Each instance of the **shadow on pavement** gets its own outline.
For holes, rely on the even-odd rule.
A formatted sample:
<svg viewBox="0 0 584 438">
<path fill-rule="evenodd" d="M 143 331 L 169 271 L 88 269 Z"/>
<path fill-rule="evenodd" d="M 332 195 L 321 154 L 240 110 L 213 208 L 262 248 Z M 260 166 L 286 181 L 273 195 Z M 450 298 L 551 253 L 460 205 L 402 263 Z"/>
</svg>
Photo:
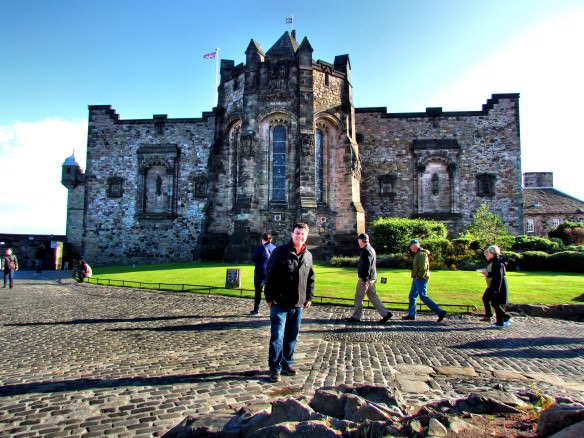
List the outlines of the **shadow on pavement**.
<svg viewBox="0 0 584 438">
<path fill-rule="evenodd" d="M 254 370 L 249 371 L 233 372 L 201 373 L 202 374 L 167 376 L 151 377 L 133 377 L 114 379 L 92 379 L 90 378 L 58 381 L 35 382 L 0 386 L 0 397 L 18 395 L 32 393 L 56 393 L 70 391 L 75 391 L 133 386 L 150 386 L 203 383 L 203 382 L 267 380 L 267 375 L 266 371 Z"/>
</svg>

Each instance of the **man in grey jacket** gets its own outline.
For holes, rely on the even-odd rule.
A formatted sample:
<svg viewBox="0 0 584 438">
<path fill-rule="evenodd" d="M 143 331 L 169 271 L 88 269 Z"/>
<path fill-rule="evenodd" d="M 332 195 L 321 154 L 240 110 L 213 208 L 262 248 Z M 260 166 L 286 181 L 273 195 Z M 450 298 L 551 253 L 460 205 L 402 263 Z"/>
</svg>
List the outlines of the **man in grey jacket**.
<svg viewBox="0 0 584 438">
<path fill-rule="evenodd" d="M 369 242 L 369 236 L 366 234 L 360 234 L 357 240 L 361 250 L 358 266 L 358 281 L 354 301 L 353 315 L 344 319 L 349 322 L 360 322 L 362 317 L 364 296 L 367 295 L 369 300 L 382 317 L 379 323 L 385 323 L 392 317 L 392 313 L 388 311 L 376 293 L 376 282 L 377 278 L 376 263 L 376 253 Z"/>
</svg>

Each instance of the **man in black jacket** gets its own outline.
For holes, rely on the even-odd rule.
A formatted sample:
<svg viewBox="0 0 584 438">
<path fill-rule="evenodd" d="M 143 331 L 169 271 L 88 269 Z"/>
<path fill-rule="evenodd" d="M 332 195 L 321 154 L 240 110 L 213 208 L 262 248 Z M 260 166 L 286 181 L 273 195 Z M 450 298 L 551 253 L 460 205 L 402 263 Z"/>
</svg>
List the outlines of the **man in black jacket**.
<svg viewBox="0 0 584 438">
<path fill-rule="evenodd" d="M 358 281 L 354 301 L 354 307 L 352 316 L 344 319 L 349 322 L 360 322 L 362 316 L 364 295 L 367 295 L 369 300 L 382 317 L 379 323 L 385 323 L 392 317 L 392 313 L 388 311 L 376 293 L 376 281 L 377 277 L 376 266 L 376 252 L 369 243 L 369 236 L 363 233 L 359 235 L 357 240 L 361 250 L 358 266 Z"/>
<path fill-rule="evenodd" d="M 280 374 L 294 375 L 298 372 L 292 367 L 294 360 L 294 352 L 299 332 L 303 309 L 309 309 L 314 295 L 314 275 L 312 255 L 307 249 L 305 243 L 307 239 L 309 230 L 308 226 L 303 223 L 296 223 L 293 228 L 290 242 L 275 249 L 270 256 L 266 270 L 265 297 L 270 310 L 271 332 L 268 361 L 270 372 L 270 381 L 275 382 L 280 381 Z"/>
</svg>

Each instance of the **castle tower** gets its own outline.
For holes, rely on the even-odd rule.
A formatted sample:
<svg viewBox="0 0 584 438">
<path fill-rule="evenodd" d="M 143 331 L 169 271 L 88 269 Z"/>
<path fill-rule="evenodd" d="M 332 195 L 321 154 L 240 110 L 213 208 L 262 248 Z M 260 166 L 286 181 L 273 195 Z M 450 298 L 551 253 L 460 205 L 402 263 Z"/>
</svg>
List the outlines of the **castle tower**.
<svg viewBox="0 0 584 438">
<path fill-rule="evenodd" d="M 277 42 L 265 53 L 257 42 L 252 39 L 246 51 L 246 63 L 235 66 L 233 61 L 222 60 L 217 113 L 217 131 L 210 162 L 211 186 L 216 188 L 210 195 L 206 234 L 202 238 L 202 258 L 220 255 L 226 261 L 241 260 L 254 246 L 263 232 L 270 232 L 278 244 L 287 243 L 292 225 L 296 222 L 307 222 L 311 229 L 310 245 L 313 252 L 335 252 L 335 242 L 343 241 L 343 235 L 353 239 L 358 231 L 364 231 L 364 218 L 359 196 L 359 152 L 355 135 L 349 60 L 347 55 L 337 57 L 334 64 L 312 60 L 313 49 L 306 37 L 299 44 L 294 33 L 285 32 Z"/>
<path fill-rule="evenodd" d="M 68 243 L 81 251 L 83 247 L 83 222 L 85 207 L 85 174 L 77 161 L 74 152 L 62 163 L 62 177 L 61 182 L 68 190 L 66 232 Z"/>
</svg>

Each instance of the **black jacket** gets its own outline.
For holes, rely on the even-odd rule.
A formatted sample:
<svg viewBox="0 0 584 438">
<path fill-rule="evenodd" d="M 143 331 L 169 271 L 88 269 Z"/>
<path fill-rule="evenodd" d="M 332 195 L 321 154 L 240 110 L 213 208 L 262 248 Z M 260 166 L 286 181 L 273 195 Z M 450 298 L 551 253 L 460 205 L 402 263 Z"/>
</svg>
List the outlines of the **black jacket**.
<svg viewBox="0 0 584 438">
<path fill-rule="evenodd" d="M 357 269 L 359 278 L 365 281 L 375 280 L 377 279 L 376 262 L 376 253 L 370 244 L 366 244 L 361 250 L 360 256 Z"/>
<path fill-rule="evenodd" d="M 268 261 L 266 272 L 266 281 L 264 290 L 266 301 L 271 302 L 275 301 L 280 305 L 291 308 L 296 307 L 303 307 L 306 302 L 312 301 L 314 294 L 314 275 L 312 254 L 306 249 L 301 253 L 297 255 L 291 239 L 289 243 L 278 247 L 273 251 Z"/>
<path fill-rule="evenodd" d="M 491 271 L 487 275 L 491 280 L 487 290 L 495 294 L 499 294 L 499 300 L 502 302 L 507 302 L 508 293 L 507 289 L 506 272 L 506 264 L 502 258 L 493 258 Z"/>
</svg>

